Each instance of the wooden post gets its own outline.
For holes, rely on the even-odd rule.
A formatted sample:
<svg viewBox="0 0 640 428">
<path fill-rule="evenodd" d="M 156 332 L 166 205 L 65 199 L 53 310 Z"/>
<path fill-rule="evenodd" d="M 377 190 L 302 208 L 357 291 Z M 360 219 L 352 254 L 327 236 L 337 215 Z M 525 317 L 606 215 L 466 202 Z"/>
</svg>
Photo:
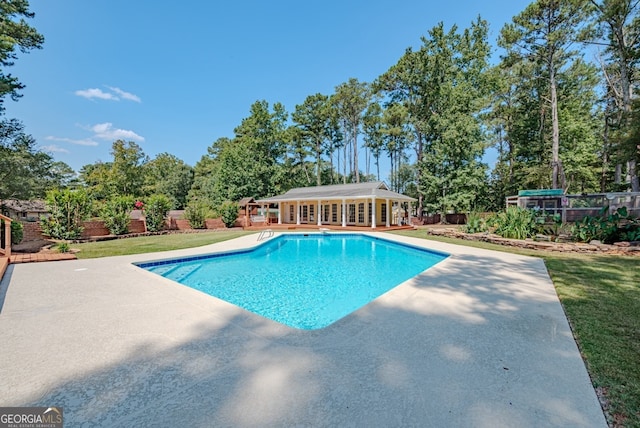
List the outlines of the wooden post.
<svg viewBox="0 0 640 428">
<path fill-rule="evenodd" d="M 4 221 L 5 227 L 5 247 L 4 254 L 7 258 L 11 256 L 11 222 L 12 222 L 11 218 L 1 215 L 0 216 Z"/>
</svg>

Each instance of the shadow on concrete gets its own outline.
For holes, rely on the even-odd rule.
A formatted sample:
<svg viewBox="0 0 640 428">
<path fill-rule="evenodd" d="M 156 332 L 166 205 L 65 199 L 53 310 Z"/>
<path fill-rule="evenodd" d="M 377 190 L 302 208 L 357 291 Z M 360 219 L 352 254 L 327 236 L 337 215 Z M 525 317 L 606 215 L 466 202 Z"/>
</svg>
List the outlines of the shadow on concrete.
<svg viewBox="0 0 640 428">
<path fill-rule="evenodd" d="M 562 310 L 541 260 L 525 258 L 502 259 L 500 252 L 482 256 L 464 255 L 452 257 L 325 329 L 310 331 L 295 330 L 238 309 L 224 313 L 212 311 L 212 307 L 228 308 L 227 304 L 211 304 L 206 295 L 201 306 L 190 308 L 199 315 L 196 323 L 187 322 L 188 314 L 169 311 L 145 328 L 155 331 L 170 329 L 184 332 L 177 342 L 159 335 L 134 341 L 116 361 L 100 362 L 109 344 L 142 333 L 125 325 L 105 325 L 104 340 L 80 340 L 66 345 L 96 357 L 93 369 L 55 380 L 52 385 L 38 385 L 36 374 L 57 356 L 45 355 L 34 369 L 33 394 L 15 403 L 10 388 L 2 393 L 1 405 L 63 406 L 68 426 L 232 426 L 236 427 L 273 426 L 522 426 L 606 426 Z M 175 289 L 179 299 L 194 299 L 193 291 Z M 96 322 L 89 314 L 81 314 L 73 323 Z M 55 338 L 39 337 L 37 346 L 48 347 Z M 68 352 L 69 364 L 73 364 L 73 352 Z"/>
</svg>

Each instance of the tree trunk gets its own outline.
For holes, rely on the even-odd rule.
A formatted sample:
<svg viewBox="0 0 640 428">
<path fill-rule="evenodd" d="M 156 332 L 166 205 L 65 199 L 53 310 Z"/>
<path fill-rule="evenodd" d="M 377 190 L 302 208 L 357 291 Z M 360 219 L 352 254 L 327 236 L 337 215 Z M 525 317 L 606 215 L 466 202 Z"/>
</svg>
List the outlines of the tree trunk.
<svg viewBox="0 0 640 428">
<path fill-rule="evenodd" d="M 354 167 L 355 173 L 356 183 L 360 182 L 359 172 L 358 161 L 358 154 L 357 133 L 357 126 L 354 121 L 353 130 L 353 151 Z"/>
<path fill-rule="evenodd" d="M 424 204 L 424 198 L 421 187 L 422 180 L 421 179 L 422 175 L 420 165 L 422 160 L 423 154 L 423 137 L 421 132 L 417 130 L 416 164 L 417 166 L 416 177 L 416 185 L 418 192 L 418 198 L 417 215 L 421 220 L 423 216 Z"/>
<path fill-rule="evenodd" d="M 394 190 L 393 183 L 395 180 L 395 175 L 393 172 L 393 150 L 391 150 L 390 152 L 389 150 L 389 155 L 391 162 L 391 178 L 390 176 L 391 182 L 391 190 Z"/>
<path fill-rule="evenodd" d="M 601 176 L 601 187 L 600 191 L 604 193 L 606 189 L 606 185 L 607 179 L 606 181 L 609 159 L 609 129 L 608 122 L 605 117 L 605 125 L 603 135 L 603 154 Z"/>
<path fill-rule="evenodd" d="M 629 180 L 632 192 L 639 192 L 639 182 L 636 169 L 636 162 L 635 160 L 632 160 L 628 161 L 628 172 Z"/>
<path fill-rule="evenodd" d="M 371 152 L 368 146 L 365 145 L 365 149 L 366 167 L 366 172 L 365 170 L 366 176 L 368 176 L 370 175 L 370 168 Z"/>
<path fill-rule="evenodd" d="M 557 91 L 554 66 L 550 57 L 549 59 L 550 86 L 551 98 L 552 126 L 552 188 L 557 189 L 559 185 L 564 186 L 565 183 L 558 183 L 561 168 L 559 156 L 559 125 L 558 110 Z"/>
<path fill-rule="evenodd" d="M 330 184 L 334 184 L 334 172 L 333 153 L 333 144 L 331 144 L 330 152 L 329 156 L 330 162 Z"/>
<path fill-rule="evenodd" d="M 343 184 L 347 184 L 347 163 L 351 161 L 348 160 L 347 153 L 347 145 L 346 141 L 343 147 L 344 151 L 343 162 Z"/>
</svg>

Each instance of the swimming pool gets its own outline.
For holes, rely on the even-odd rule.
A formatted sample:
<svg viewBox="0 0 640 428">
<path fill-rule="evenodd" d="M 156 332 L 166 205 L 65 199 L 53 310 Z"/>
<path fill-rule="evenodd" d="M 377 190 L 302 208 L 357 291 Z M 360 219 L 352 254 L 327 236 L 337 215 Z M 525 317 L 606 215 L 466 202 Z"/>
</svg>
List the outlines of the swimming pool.
<svg viewBox="0 0 640 428">
<path fill-rule="evenodd" d="M 294 328 L 309 330 L 323 328 L 358 309 L 405 281 L 415 276 L 446 258 L 447 254 L 410 246 L 371 236 L 355 234 L 284 234 L 250 250 L 213 254 L 177 259 L 138 263 L 136 265 L 147 270 L 231 303 L 257 314 Z"/>
</svg>

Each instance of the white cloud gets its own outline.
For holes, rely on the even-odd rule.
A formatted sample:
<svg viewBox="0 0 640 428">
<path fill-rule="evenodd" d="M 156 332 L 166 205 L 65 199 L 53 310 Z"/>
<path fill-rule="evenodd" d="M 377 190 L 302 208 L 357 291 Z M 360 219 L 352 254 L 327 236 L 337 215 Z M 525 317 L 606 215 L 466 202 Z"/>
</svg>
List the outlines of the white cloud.
<svg viewBox="0 0 640 428">
<path fill-rule="evenodd" d="M 50 141 L 54 141 L 70 143 L 72 144 L 86 146 L 98 146 L 99 143 L 94 141 L 90 138 L 84 139 L 72 139 L 64 137 L 47 136 L 45 139 Z"/>
<path fill-rule="evenodd" d="M 110 140 L 112 141 L 120 139 L 125 140 L 131 140 L 135 141 L 144 142 L 144 138 L 133 131 L 129 130 L 114 128 L 112 123 L 106 122 L 105 123 L 97 124 L 89 128 L 95 134 L 94 137 L 104 140 Z"/>
<path fill-rule="evenodd" d="M 69 150 L 62 148 L 56 145 L 49 145 L 47 146 L 42 146 L 41 149 L 48 152 L 69 153 L 70 153 Z"/>
<path fill-rule="evenodd" d="M 116 101 L 125 100 L 133 101 L 141 104 L 141 99 L 136 95 L 132 93 L 123 90 L 117 87 L 105 86 L 111 91 L 104 91 L 98 88 L 92 88 L 81 90 L 75 91 L 75 95 L 83 97 L 88 99 L 92 99 L 96 98 L 100 99 Z"/>
<path fill-rule="evenodd" d="M 103 140 L 112 142 L 116 140 L 124 140 L 129 141 L 144 142 L 145 138 L 133 131 L 124 129 L 114 128 L 112 123 L 108 122 L 104 122 L 90 126 L 79 126 L 87 131 L 89 131 L 93 134 L 89 137 L 81 139 L 75 139 L 64 137 L 46 136 L 45 140 L 56 142 L 60 142 L 83 146 L 97 146 L 101 143 L 95 140 Z M 49 145 L 43 149 L 53 152 L 69 153 L 67 150 L 56 145 Z"/>
<path fill-rule="evenodd" d="M 100 89 L 96 88 L 92 88 L 84 90 L 79 90 L 75 91 L 75 95 L 83 97 L 89 99 L 96 98 L 108 100 L 118 100 L 119 98 L 112 93 L 104 92 Z"/>
<path fill-rule="evenodd" d="M 137 95 L 124 91 L 117 87 L 107 87 L 114 92 L 123 99 L 141 103 L 141 99 Z"/>
</svg>

